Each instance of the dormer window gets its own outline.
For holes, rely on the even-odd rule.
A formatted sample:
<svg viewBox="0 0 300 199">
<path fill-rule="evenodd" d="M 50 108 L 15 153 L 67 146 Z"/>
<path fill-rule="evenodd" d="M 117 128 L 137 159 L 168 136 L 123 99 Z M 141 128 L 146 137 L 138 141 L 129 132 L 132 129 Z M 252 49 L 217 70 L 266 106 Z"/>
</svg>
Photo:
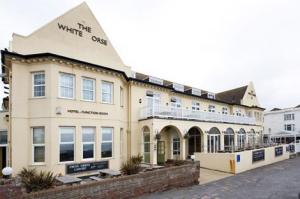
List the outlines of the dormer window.
<svg viewBox="0 0 300 199">
<path fill-rule="evenodd" d="M 173 83 L 173 89 L 177 91 L 184 92 L 184 86 L 180 84 L 176 83 Z"/>
<path fill-rule="evenodd" d="M 163 80 L 155 77 L 151 77 L 150 75 L 149 80 L 149 82 L 160 85 L 163 85 Z"/>
<path fill-rule="evenodd" d="M 215 94 L 213 93 L 207 93 L 207 98 L 211 99 L 215 99 Z"/>
<path fill-rule="evenodd" d="M 192 88 L 192 94 L 194 95 L 201 96 L 201 90 L 200 89 Z"/>
</svg>

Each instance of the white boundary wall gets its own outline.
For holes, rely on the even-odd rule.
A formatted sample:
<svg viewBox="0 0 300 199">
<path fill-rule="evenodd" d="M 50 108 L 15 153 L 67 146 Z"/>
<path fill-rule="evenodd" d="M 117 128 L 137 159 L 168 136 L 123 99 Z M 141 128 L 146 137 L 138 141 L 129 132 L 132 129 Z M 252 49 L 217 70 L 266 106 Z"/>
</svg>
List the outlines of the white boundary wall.
<svg viewBox="0 0 300 199">
<path fill-rule="evenodd" d="M 248 170 L 263 166 L 284 160 L 289 159 L 289 152 L 285 150 L 287 145 L 281 145 L 277 146 L 265 148 L 246 151 L 233 153 L 195 153 L 195 160 L 200 161 L 201 167 L 220 171 L 237 174 Z M 264 160 L 256 161 L 258 162 L 252 162 L 252 151 L 265 150 L 265 156 Z M 279 156 L 275 157 L 275 148 L 281 146 L 283 147 L 283 154 Z M 238 154 L 240 157 L 240 161 L 238 161 Z"/>
</svg>

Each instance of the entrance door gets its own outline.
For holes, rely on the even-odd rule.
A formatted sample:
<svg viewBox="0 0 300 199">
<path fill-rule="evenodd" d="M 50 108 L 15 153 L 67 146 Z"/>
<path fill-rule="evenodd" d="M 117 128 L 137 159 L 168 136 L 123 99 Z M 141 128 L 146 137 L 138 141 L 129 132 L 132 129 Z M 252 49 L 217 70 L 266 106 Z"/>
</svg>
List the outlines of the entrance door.
<svg viewBox="0 0 300 199">
<path fill-rule="evenodd" d="M 6 167 L 7 161 L 7 147 L 0 147 L 0 168 L 1 170 Z"/>
<path fill-rule="evenodd" d="M 208 135 L 208 152 L 211 153 L 215 153 L 219 151 L 219 143 L 220 139 L 219 141 L 220 136 L 218 135 Z"/>
<path fill-rule="evenodd" d="M 189 135 L 188 142 L 188 150 L 189 148 L 188 153 L 189 155 L 193 155 L 195 151 L 196 152 L 201 152 L 201 146 L 200 135 L 191 135 L 190 137 Z"/>
<path fill-rule="evenodd" d="M 164 164 L 165 162 L 165 141 L 158 141 L 157 146 L 157 164 Z"/>
</svg>

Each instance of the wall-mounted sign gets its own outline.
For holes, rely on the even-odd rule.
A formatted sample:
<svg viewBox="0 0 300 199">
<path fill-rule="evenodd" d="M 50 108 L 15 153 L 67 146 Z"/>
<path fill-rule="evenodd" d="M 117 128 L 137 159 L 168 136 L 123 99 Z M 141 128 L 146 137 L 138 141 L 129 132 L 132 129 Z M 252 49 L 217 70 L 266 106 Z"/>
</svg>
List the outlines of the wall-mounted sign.
<svg viewBox="0 0 300 199">
<path fill-rule="evenodd" d="M 260 161 L 265 159 L 265 150 L 263 149 L 261 150 L 253 151 L 252 154 L 252 162 L 255 162 Z"/>
<path fill-rule="evenodd" d="M 281 146 L 279 147 L 275 147 L 275 157 L 283 155 L 283 147 Z"/>
<path fill-rule="evenodd" d="M 75 113 L 80 114 L 78 113 L 86 114 L 101 115 L 108 115 L 108 113 L 106 112 L 100 112 L 94 111 L 80 110 L 82 111 L 78 110 L 71 109 L 66 111 L 70 113 Z"/>
<path fill-rule="evenodd" d="M 66 167 L 66 173 L 69 174 L 81 172 L 90 171 L 96 170 L 107 169 L 109 164 L 108 161 L 100 161 L 98 162 L 93 162 L 83 163 L 67 164 Z"/>
<path fill-rule="evenodd" d="M 241 162 L 240 161 L 240 154 L 238 154 L 237 157 L 237 163 Z"/>
<path fill-rule="evenodd" d="M 107 46 L 107 40 L 104 39 L 99 37 L 92 34 L 92 28 L 90 26 L 86 26 L 80 23 L 75 24 L 78 26 L 76 28 L 68 26 L 69 25 L 60 24 L 62 23 L 57 23 L 58 27 L 58 29 L 69 33 L 75 35 L 79 37 L 85 37 L 83 36 L 90 37 L 91 41 Z"/>
</svg>

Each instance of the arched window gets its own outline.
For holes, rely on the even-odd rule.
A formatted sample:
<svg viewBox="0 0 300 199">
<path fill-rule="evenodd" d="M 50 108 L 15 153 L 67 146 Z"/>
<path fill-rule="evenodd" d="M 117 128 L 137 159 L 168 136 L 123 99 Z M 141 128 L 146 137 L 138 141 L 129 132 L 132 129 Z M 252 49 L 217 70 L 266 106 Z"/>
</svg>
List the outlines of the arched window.
<svg viewBox="0 0 300 199">
<path fill-rule="evenodd" d="M 220 149 L 220 132 L 218 128 L 214 127 L 212 128 L 208 131 L 208 135 L 206 136 L 208 136 L 207 143 L 208 141 L 207 147 L 208 145 L 208 152 L 211 153 L 215 153 L 219 151 Z"/>
<path fill-rule="evenodd" d="M 246 133 L 244 129 L 242 128 L 238 131 L 237 138 L 237 146 L 240 151 L 242 148 L 242 151 L 245 147 L 246 137 Z"/>
<path fill-rule="evenodd" d="M 232 128 L 227 128 L 225 132 L 224 133 L 224 150 L 230 152 L 232 152 L 234 149 L 234 132 Z"/>
</svg>

